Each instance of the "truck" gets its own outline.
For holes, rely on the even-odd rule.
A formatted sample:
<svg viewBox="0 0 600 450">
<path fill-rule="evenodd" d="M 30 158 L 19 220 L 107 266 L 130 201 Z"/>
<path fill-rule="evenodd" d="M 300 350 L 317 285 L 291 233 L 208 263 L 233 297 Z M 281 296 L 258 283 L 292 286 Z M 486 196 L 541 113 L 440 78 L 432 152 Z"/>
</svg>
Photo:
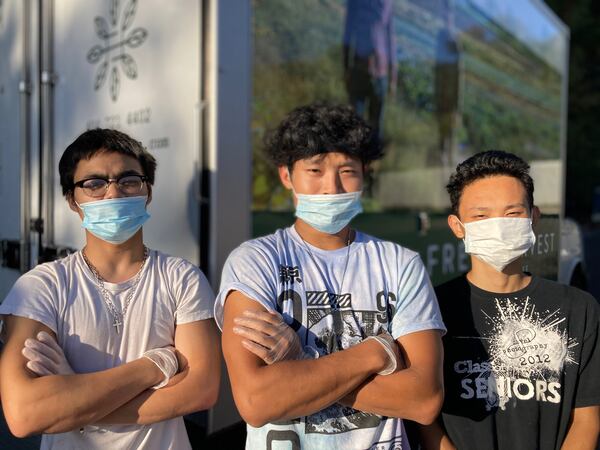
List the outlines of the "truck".
<svg viewBox="0 0 600 450">
<path fill-rule="evenodd" d="M 330 0 L 181 0 L 166 2 L 159 0 L 0 0 L 0 250 L 0 299 L 4 297 L 18 276 L 40 263 L 58 258 L 83 247 L 84 235 L 79 220 L 62 197 L 57 174 L 58 159 L 68 144 L 84 130 L 97 127 L 121 129 L 143 142 L 159 162 L 144 238 L 148 246 L 185 258 L 200 266 L 217 290 L 221 268 L 229 252 L 243 241 L 293 223 L 293 206 L 290 194 L 281 187 L 275 169 L 269 166 L 262 152 L 263 136 L 292 108 L 315 101 L 354 105 L 377 130 L 386 155 L 371 168 L 370 182 L 364 193 L 364 213 L 355 219 L 353 227 L 419 251 L 435 285 L 468 270 L 468 257 L 445 223 L 450 204 L 444 186 L 456 165 L 474 153 L 492 148 L 510 151 L 528 160 L 535 183 L 535 199 L 543 214 L 537 231 L 537 243 L 527 254 L 524 270 L 567 283 L 584 275 L 581 243 L 576 224 L 564 224 L 564 210 L 569 30 L 541 0 L 390 0 L 377 2 Z M 210 434 L 239 421 L 226 379 L 218 405 L 198 420 Z M 384 65 L 378 73 L 368 66 L 378 59 Z M 373 30 L 384 40 L 375 42 Z"/>
</svg>

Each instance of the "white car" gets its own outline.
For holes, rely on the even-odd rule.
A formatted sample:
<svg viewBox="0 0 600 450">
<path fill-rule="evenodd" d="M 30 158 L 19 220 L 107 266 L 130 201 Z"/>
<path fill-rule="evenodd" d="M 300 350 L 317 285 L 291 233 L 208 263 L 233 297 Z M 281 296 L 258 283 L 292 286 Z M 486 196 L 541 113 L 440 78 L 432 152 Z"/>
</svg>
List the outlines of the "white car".
<svg viewBox="0 0 600 450">
<path fill-rule="evenodd" d="M 585 269 L 585 264 L 582 234 L 578 224 L 573 220 L 568 218 L 564 218 L 561 224 L 561 232 L 559 262 L 559 268 L 558 281 L 565 284 L 574 286 L 583 289 L 587 289 L 588 285 L 587 272 Z"/>
</svg>

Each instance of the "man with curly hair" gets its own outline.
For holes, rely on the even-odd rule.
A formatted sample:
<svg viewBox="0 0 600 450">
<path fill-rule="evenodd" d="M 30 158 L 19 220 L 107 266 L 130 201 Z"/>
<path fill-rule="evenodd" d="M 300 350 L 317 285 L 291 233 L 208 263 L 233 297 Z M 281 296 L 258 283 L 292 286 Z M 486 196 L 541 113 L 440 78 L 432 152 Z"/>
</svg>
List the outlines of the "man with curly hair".
<svg viewBox="0 0 600 450">
<path fill-rule="evenodd" d="M 443 395 L 441 376 L 441 336 L 445 330 L 430 281 L 418 254 L 393 243 L 380 240 L 352 228 L 349 223 L 361 210 L 361 193 L 369 163 L 381 157 L 382 152 L 372 129 L 350 108 L 341 106 L 311 105 L 294 109 L 267 139 L 267 153 L 277 167 L 281 183 L 293 193 L 297 221 L 290 227 L 245 243 L 232 252 L 224 267 L 220 290 L 215 305 L 215 317 L 223 332 L 222 343 L 235 401 L 242 416 L 248 424 L 247 449 L 274 448 L 279 445 L 299 449 L 408 448 L 402 417 L 429 424 L 438 413 Z"/>
</svg>

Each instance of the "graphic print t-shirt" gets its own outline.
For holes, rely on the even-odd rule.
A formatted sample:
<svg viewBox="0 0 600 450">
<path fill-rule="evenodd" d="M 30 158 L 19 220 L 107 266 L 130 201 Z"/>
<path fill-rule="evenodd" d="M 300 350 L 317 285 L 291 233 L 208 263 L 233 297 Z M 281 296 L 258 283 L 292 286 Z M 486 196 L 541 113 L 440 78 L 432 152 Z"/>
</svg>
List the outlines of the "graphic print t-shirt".
<svg viewBox="0 0 600 450">
<path fill-rule="evenodd" d="M 600 369 L 599 306 L 595 299 L 583 291 L 536 277 L 522 290 L 508 294 L 497 294 L 484 291 L 473 285 L 463 276 L 437 287 L 436 292 L 448 332 L 444 337 L 444 366 L 445 400 L 442 412 L 443 423 L 451 440 L 460 449 L 559 449 L 564 439 L 572 408 L 600 405 Z"/>
<path fill-rule="evenodd" d="M 390 242 L 381 241 L 359 232 L 349 247 L 331 251 L 322 250 L 303 242 L 293 227 L 244 243 L 231 254 L 224 266 L 220 290 L 215 305 L 215 319 L 222 328 L 224 302 L 228 293 L 236 289 L 268 309 L 282 312 L 286 322 L 295 329 L 304 345 L 309 345 L 323 355 L 346 349 L 383 330 L 387 330 L 396 338 L 414 332 L 429 329 L 445 330 L 430 281 L 418 254 Z M 362 412 L 339 404 L 335 404 L 314 414 L 284 423 L 272 423 L 260 428 L 248 426 L 247 449 L 256 449 L 395 449 L 408 448 L 401 420 Z M 302 386 L 295 386 L 290 389 L 302 389 Z"/>
</svg>

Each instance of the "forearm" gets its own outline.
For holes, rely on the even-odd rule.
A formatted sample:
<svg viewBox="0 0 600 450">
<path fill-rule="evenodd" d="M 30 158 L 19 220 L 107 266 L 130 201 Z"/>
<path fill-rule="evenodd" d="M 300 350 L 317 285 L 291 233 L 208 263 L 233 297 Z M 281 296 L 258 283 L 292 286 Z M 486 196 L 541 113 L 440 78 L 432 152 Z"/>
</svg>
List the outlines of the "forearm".
<svg viewBox="0 0 600 450">
<path fill-rule="evenodd" d="M 599 430 L 596 428 L 590 428 L 582 426 L 574 426 L 576 427 L 571 427 L 561 447 L 562 450 L 595 450 L 597 447 L 599 434 Z"/>
<path fill-rule="evenodd" d="M 426 426 L 420 425 L 419 428 L 419 435 L 421 447 L 424 450 L 456 450 L 456 448 L 447 435 L 443 427 L 438 418 L 438 419 L 431 424 Z"/>
<path fill-rule="evenodd" d="M 210 319 L 177 325 L 175 332 L 175 343 L 180 358 L 179 367 L 183 370 L 170 379 L 169 385 L 157 390 L 146 390 L 122 406 L 101 419 L 98 423 L 107 424 L 148 424 L 162 421 L 212 407 L 217 399 L 220 382 L 220 371 L 221 365 L 218 336 L 214 323 Z"/>
<path fill-rule="evenodd" d="M 66 432 L 97 421 L 161 380 L 162 374 L 151 361 L 143 358 L 115 368 L 99 372 L 76 375 L 55 375 L 36 378 L 12 377 L 10 387 L 7 382 L 2 384 L 2 401 L 7 421 L 14 434 L 21 437 L 32 434 Z"/>
<path fill-rule="evenodd" d="M 430 424 L 438 416 L 443 400 L 443 379 L 442 368 L 443 352 L 440 334 L 438 330 L 426 330 L 403 335 L 397 341 L 402 353 L 406 368 L 386 377 L 376 376 L 364 383 L 360 387 L 343 399 L 343 403 L 365 412 L 371 412 L 390 417 L 399 417 L 413 420 L 422 424 Z"/>
<path fill-rule="evenodd" d="M 175 376 L 166 387 L 156 390 L 147 390 L 112 412 L 97 422 L 101 424 L 150 424 L 189 414 L 194 412 L 211 408 L 216 402 L 218 394 L 218 376 L 216 376 L 217 383 L 206 382 L 199 373 L 186 371 Z"/>
<path fill-rule="evenodd" d="M 399 417 L 409 419 L 421 423 L 431 423 L 439 412 L 443 399 L 443 384 L 435 380 L 425 379 L 419 372 L 411 368 L 407 368 L 388 376 L 376 376 L 368 380 L 348 395 L 342 399 L 341 403 L 362 411 L 374 413 L 390 417 Z"/>
<path fill-rule="evenodd" d="M 596 450 L 600 433 L 600 407 L 595 406 L 593 407 L 577 408 L 573 410 L 573 414 L 571 423 L 564 441 L 561 447 L 562 450 Z"/>
<path fill-rule="evenodd" d="M 374 341 L 368 341 L 354 347 L 314 360 L 284 361 L 267 366 L 257 366 L 249 373 L 239 375 L 245 379 L 232 379 L 233 391 L 237 406 L 245 420 L 253 426 L 261 426 L 268 422 L 291 419 L 314 413 L 334 403 L 361 384 L 366 378 L 380 370 L 385 361 L 380 354 L 380 344 Z"/>
</svg>

